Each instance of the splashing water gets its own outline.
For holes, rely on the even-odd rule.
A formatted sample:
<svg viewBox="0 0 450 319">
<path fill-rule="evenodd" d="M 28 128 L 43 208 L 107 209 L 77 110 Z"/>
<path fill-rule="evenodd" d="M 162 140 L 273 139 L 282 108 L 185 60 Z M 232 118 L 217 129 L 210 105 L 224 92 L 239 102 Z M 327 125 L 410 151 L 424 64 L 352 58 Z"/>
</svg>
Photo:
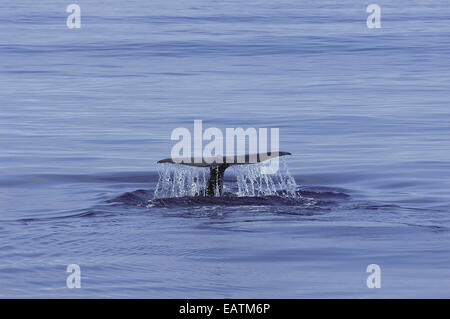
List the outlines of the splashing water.
<svg viewBox="0 0 450 319">
<path fill-rule="evenodd" d="M 251 164 L 247 165 L 234 165 L 228 172 L 233 172 L 236 177 L 236 185 L 230 189 L 224 185 L 225 192 L 231 192 L 236 196 L 242 197 L 246 196 L 250 197 L 265 196 L 279 196 L 293 198 L 299 197 L 296 191 L 297 187 L 295 180 L 290 173 L 285 160 L 280 158 L 280 166 L 277 172 L 273 174 L 262 174 L 264 163 Z M 154 199 L 185 197 L 207 196 L 207 187 L 209 176 L 209 168 L 194 167 L 190 166 L 167 164 L 159 164 L 159 179 L 154 194 Z M 220 196 L 217 190 L 215 196 Z"/>
<path fill-rule="evenodd" d="M 237 196 L 277 196 L 290 197 L 294 198 L 298 196 L 296 192 L 297 188 L 295 180 L 290 173 L 285 160 L 280 158 L 280 166 L 277 172 L 273 174 L 263 174 L 261 173 L 265 165 L 263 163 L 247 165 L 241 165 L 233 166 L 233 169 L 237 178 L 237 185 L 238 189 Z"/>
<path fill-rule="evenodd" d="M 161 198 L 189 197 L 200 196 L 206 196 L 207 174 L 208 176 L 207 169 L 203 168 L 191 167 L 181 165 L 165 164 L 160 164 L 159 169 L 159 178 L 154 195 L 154 199 Z"/>
</svg>

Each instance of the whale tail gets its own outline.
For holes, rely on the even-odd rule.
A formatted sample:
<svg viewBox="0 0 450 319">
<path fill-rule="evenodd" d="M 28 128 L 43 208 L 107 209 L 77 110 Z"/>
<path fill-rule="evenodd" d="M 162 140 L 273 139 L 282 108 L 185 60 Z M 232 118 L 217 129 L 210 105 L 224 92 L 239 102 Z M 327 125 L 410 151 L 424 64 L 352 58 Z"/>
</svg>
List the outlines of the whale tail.
<svg viewBox="0 0 450 319">
<path fill-rule="evenodd" d="M 207 194 L 213 196 L 216 194 L 222 195 L 223 191 L 223 181 L 225 170 L 232 165 L 245 165 L 259 163 L 279 157 L 292 154 L 288 152 L 283 152 L 272 152 L 253 154 L 249 154 L 237 156 L 219 156 L 207 158 L 168 158 L 158 161 L 158 163 L 165 163 L 178 164 L 199 167 L 210 167 L 210 174 L 207 189 Z"/>
</svg>

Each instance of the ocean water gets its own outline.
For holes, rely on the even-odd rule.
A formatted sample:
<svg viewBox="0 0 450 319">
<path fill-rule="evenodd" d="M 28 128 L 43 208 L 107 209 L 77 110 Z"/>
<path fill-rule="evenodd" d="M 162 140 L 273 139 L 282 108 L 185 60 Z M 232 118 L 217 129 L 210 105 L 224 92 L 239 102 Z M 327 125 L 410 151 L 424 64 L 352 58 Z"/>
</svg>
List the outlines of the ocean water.
<svg viewBox="0 0 450 319">
<path fill-rule="evenodd" d="M 81 8 L 81 29 L 66 28 L 66 8 L 71 2 L 21 0 L 0 3 L 0 297 L 53 298 L 182 298 L 189 297 L 212 298 L 311 298 L 450 297 L 450 8 L 445 0 L 397 1 L 376 0 L 381 9 L 381 29 L 369 29 L 366 25 L 368 1 L 259 1 L 169 0 L 99 1 L 74 0 Z M 285 162 L 297 185 L 295 201 L 274 195 L 236 196 L 236 176 L 228 169 L 225 177 L 226 197 L 187 197 L 152 200 L 158 180 L 158 160 L 170 156 L 172 130 L 178 127 L 192 128 L 194 120 L 203 120 L 204 127 L 280 128 L 280 150 L 292 152 Z M 70 289 L 66 286 L 68 264 L 81 266 L 81 288 Z M 366 287 L 369 264 L 378 264 L 381 271 L 381 288 Z"/>
</svg>

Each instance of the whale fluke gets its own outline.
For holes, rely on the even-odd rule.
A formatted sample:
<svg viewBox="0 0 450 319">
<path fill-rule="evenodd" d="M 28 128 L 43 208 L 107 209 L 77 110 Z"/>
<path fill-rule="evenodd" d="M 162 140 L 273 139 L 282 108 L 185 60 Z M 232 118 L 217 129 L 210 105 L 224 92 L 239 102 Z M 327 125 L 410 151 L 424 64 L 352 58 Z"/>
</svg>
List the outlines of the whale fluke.
<svg viewBox="0 0 450 319">
<path fill-rule="evenodd" d="M 214 196 L 217 190 L 220 195 L 222 194 L 224 173 L 227 168 L 232 165 L 245 165 L 258 163 L 286 155 L 291 155 L 291 153 L 279 151 L 281 152 L 273 152 L 250 154 L 235 156 L 220 156 L 205 158 L 196 158 L 192 157 L 188 158 L 168 158 L 157 161 L 159 163 L 165 163 L 178 164 L 199 167 L 210 167 L 210 174 L 207 191 L 208 195 Z"/>
</svg>

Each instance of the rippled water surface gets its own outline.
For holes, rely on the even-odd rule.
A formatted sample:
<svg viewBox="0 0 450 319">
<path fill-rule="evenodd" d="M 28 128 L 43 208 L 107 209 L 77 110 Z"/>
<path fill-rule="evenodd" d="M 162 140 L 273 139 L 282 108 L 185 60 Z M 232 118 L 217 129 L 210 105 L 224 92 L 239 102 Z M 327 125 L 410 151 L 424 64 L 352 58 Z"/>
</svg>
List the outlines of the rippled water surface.
<svg viewBox="0 0 450 319">
<path fill-rule="evenodd" d="M 141 298 L 180 297 L 339 297 L 450 297 L 450 102 L 450 11 L 447 0 L 378 2 L 382 9 L 382 29 L 367 29 L 366 1 L 171 1 L 76 1 L 82 9 L 82 29 L 66 28 L 66 5 L 57 0 L 1 2 L 0 6 L 0 297 L 137 297 Z M 198 196 L 194 197 L 154 198 L 159 176 L 156 161 L 170 156 L 172 130 L 178 127 L 192 128 L 194 119 L 202 119 L 204 127 L 280 128 L 280 149 L 293 153 L 285 161 L 297 185 L 291 197 L 276 192 L 253 196 L 240 192 L 234 170 L 225 173 L 225 194 L 221 197 Z M 81 289 L 66 288 L 66 266 L 77 263 L 81 269 Z M 368 264 L 381 266 L 381 289 L 369 289 L 366 285 Z"/>
</svg>

